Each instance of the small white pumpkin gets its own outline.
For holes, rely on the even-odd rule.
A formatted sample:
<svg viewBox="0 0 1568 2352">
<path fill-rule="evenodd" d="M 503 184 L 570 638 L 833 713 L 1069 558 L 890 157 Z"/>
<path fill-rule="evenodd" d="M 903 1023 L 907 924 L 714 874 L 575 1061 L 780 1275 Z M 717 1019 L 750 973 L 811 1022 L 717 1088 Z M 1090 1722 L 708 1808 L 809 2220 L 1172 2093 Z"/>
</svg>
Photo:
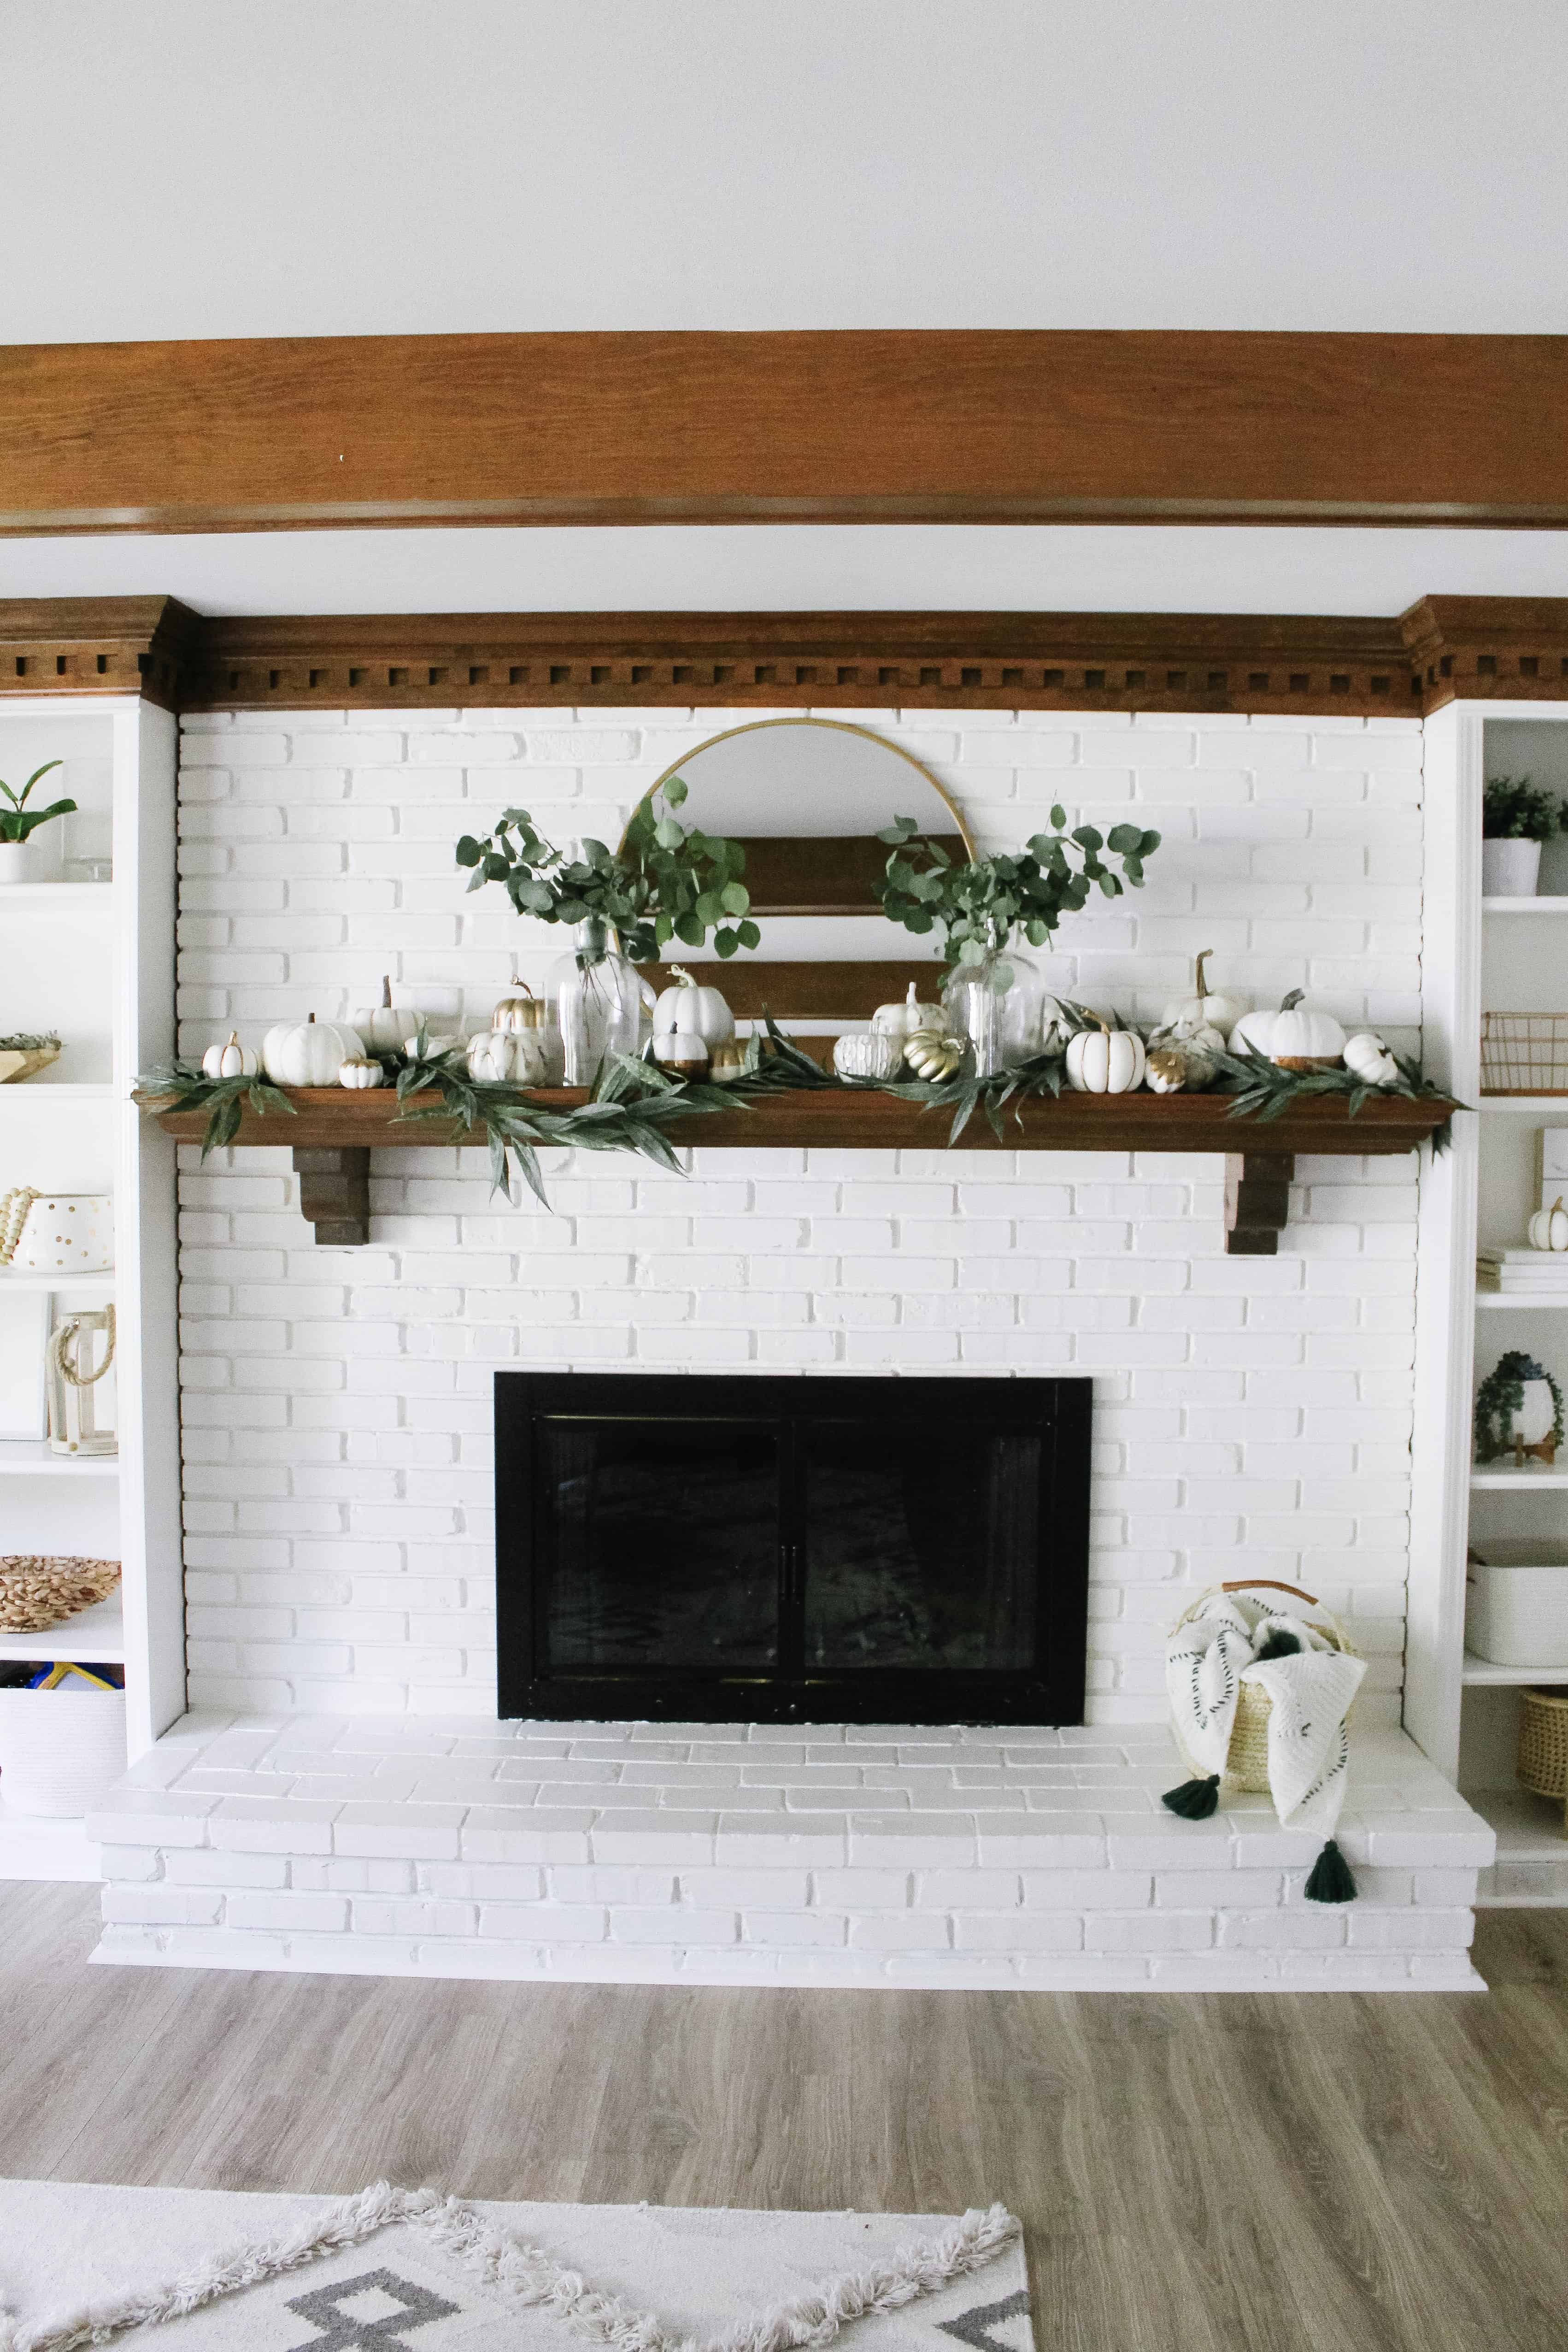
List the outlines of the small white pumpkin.
<svg viewBox="0 0 1568 2352">
<path fill-rule="evenodd" d="M 305 1023 L 276 1027 L 268 1033 L 262 1053 L 267 1076 L 279 1086 L 298 1087 L 335 1086 L 343 1061 L 360 1056 L 362 1045 L 356 1032 L 329 1023 L 318 1024 L 312 1013 Z"/>
<path fill-rule="evenodd" d="M 899 1039 L 900 1044 L 921 1033 L 944 1033 L 949 1028 L 946 1011 L 939 1005 L 917 1002 L 917 983 L 910 982 L 905 1000 L 877 1006 L 872 1016 L 872 1029 L 873 1033 Z"/>
<path fill-rule="evenodd" d="M 1144 1079 L 1146 1058 L 1144 1042 L 1134 1031 L 1112 1028 L 1103 1022 L 1098 1027 L 1078 1033 L 1066 1047 L 1066 1072 L 1070 1086 L 1076 1091 L 1115 1094 L 1135 1090 Z"/>
<path fill-rule="evenodd" d="M 1373 1033 L 1361 1033 L 1349 1038 L 1344 1045 L 1343 1058 L 1345 1066 L 1365 1084 L 1382 1087 L 1396 1083 L 1400 1075 L 1396 1060 L 1381 1037 Z"/>
<path fill-rule="evenodd" d="M 709 1073 L 710 1054 L 707 1041 L 695 1029 L 670 1029 L 655 1034 L 653 1040 L 653 1058 L 661 1066 L 684 1078 L 704 1077 Z"/>
<path fill-rule="evenodd" d="M 402 1039 L 402 1051 L 409 1059 L 417 1062 L 435 1059 L 459 1046 L 460 1041 L 455 1035 L 433 1034 L 426 1029 Z"/>
<path fill-rule="evenodd" d="M 1543 1208 L 1531 1215 L 1528 1223 L 1527 1236 L 1530 1246 L 1540 1251 L 1560 1252 L 1568 1251 L 1568 1211 L 1564 1207 L 1563 1198 L 1558 1195 L 1551 1208 Z"/>
<path fill-rule="evenodd" d="M 497 1028 L 488 1033 L 477 1033 L 470 1041 L 466 1057 L 469 1076 L 481 1082 L 540 1086 L 545 1083 L 546 1057 L 537 1028 Z"/>
<path fill-rule="evenodd" d="M 734 1039 L 735 1030 L 734 1015 L 719 990 L 699 985 L 684 968 L 674 964 L 670 969 L 676 984 L 660 993 L 653 1007 L 653 1032 L 656 1059 L 671 1058 L 658 1053 L 658 1039 L 665 1036 L 695 1034 L 706 1049 L 716 1044 Z"/>
<path fill-rule="evenodd" d="M 341 1061 L 338 1074 L 340 1085 L 348 1089 L 357 1090 L 381 1087 L 384 1081 L 384 1072 L 379 1060 L 364 1056 L 351 1055 Z"/>
<path fill-rule="evenodd" d="M 1278 1066 L 1297 1071 L 1338 1065 L 1342 1061 L 1346 1039 L 1343 1028 L 1333 1016 L 1304 1007 L 1301 990 L 1291 991 L 1277 1012 L 1257 1012 L 1243 1016 L 1231 1034 L 1231 1050 L 1239 1054 L 1250 1047 Z"/>
<path fill-rule="evenodd" d="M 382 1000 L 380 1006 L 357 1008 L 350 1015 L 351 1025 L 363 1044 L 367 1053 L 373 1055 L 396 1050 L 402 1042 L 402 1034 L 407 1016 L 405 1010 L 393 1010 L 392 1003 L 390 976 L 383 976 Z"/>
<path fill-rule="evenodd" d="M 239 1045 L 236 1032 L 231 1030 L 228 1039 L 208 1048 L 203 1056 L 202 1066 L 204 1075 L 213 1080 L 256 1076 L 261 1067 L 256 1051 Z"/>
<path fill-rule="evenodd" d="M 1242 1000 L 1207 990 L 1204 968 L 1213 950 L 1203 950 L 1196 958 L 1195 992 L 1187 996 L 1173 1000 L 1166 1004 L 1161 1016 L 1161 1030 L 1173 1030 L 1207 1025 L 1219 1031 L 1223 1044 L 1247 1011 Z"/>
<path fill-rule="evenodd" d="M 915 1077 L 935 1083 L 942 1081 L 955 1075 L 962 1062 L 965 1050 L 964 1041 L 944 1031 L 920 1031 L 904 1041 L 904 1058 L 906 1066 Z"/>
<path fill-rule="evenodd" d="M 1154 1092 L 1201 1091 L 1212 1082 L 1217 1068 L 1216 1055 L 1225 1048 L 1219 1032 L 1205 1024 L 1196 1026 L 1190 1033 L 1179 1024 L 1155 1032 L 1148 1043 L 1144 1082 Z"/>
<path fill-rule="evenodd" d="M 832 1056 L 835 1072 L 845 1079 L 887 1083 L 897 1075 L 904 1058 L 905 1045 L 904 1038 L 875 1031 L 842 1034 L 835 1041 Z"/>
</svg>

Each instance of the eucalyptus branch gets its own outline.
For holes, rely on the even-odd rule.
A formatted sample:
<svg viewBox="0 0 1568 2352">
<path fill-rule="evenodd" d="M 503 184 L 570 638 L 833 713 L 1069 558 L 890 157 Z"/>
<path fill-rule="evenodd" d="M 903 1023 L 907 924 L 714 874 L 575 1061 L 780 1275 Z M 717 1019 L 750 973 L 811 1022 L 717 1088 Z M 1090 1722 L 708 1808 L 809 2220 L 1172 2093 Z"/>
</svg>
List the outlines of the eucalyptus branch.
<svg viewBox="0 0 1568 2352">
<path fill-rule="evenodd" d="M 1019 852 L 956 864 L 939 842 L 923 834 L 914 818 L 901 817 L 875 836 L 892 850 L 876 894 L 888 919 L 922 936 L 941 928 L 949 963 L 973 962 L 1004 948 L 1016 931 L 1038 948 L 1047 944 L 1064 913 L 1082 909 L 1095 886 L 1109 898 L 1122 895 L 1123 881 L 1100 854 L 1109 848 L 1129 887 L 1142 887 L 1145 860 L 1159 847 L 1161 835 L 1130 824 L 1118 824 L 1105 836 L 1089 824 L 1066 831 L 1066 812 L 1059 804 L 1051 810 L 1051 833 L 1038 834 Z"/>
</svg>

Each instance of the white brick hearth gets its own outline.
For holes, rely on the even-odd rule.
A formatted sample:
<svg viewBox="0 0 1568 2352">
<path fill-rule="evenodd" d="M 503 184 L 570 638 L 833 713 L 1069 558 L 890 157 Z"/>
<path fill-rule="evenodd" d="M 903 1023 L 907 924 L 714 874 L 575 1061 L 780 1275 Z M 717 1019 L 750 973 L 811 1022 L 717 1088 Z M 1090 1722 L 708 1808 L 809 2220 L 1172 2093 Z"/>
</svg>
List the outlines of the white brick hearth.
<svg viewBox="0 0 1568 2352">
<path fill-rule="evenodd" d="M 1209 1822 L 1180 1822 L 1159 1806 L 1159 1792 L 1185 1775 L 1161 1726 L 1056 1730 L 475 1722 L 465 1718 L 190 1717 L 167 1734 L 89 1825 L 106 1855 L 104 1961 L 399 1975 L 790 1985 L 1262 1990 L 1479 1988 L 1468 1957 L 1477 1873 L 1492 1861 L 1494 1836 L 1399 1732 L 1359 1732 L 1340 1841 L 1360 1880 L 1360 1900 L 1334 1908 L 1305 1903 L 1301 1887 L 1321 1841 L 1280 1828 L 1266 1799 L 1232 1796 Z"/>
</svg>

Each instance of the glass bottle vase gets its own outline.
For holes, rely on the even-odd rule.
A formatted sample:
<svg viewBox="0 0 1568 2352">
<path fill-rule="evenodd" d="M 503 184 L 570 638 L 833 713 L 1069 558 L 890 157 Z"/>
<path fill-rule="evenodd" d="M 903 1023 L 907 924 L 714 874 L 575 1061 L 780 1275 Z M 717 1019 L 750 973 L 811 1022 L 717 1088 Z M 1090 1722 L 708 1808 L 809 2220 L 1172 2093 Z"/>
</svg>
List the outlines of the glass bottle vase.
<svg viewBox="0 0 1568 2352">
<path fill-rule="evenodd" d="M 956 965 L 944 986 L 943 1002 L 953 1034 L 965 1039 L 973 1053 L 975 1075 L 985 1077 L 1016 1067 L 1040 1052 L 1044 986 L 1036 969 L 1027 957 L 1009 947 L 991 949 L 980 961 Z"/>
<path fill-rule="evenodd" d="M 612 944 L 612 934 L 601 918 L 589 918 L 576 927 L 574 953 L 559 961 L 549 976 L 549 995 L 554 1007 L 562 1048 L 562 1083 L 569 1087 L 591 1087 L 606 1060 L 616 1054 L 637 1055 L 648 1032 L 652 993 L 636 971 Z"/>
</svg>

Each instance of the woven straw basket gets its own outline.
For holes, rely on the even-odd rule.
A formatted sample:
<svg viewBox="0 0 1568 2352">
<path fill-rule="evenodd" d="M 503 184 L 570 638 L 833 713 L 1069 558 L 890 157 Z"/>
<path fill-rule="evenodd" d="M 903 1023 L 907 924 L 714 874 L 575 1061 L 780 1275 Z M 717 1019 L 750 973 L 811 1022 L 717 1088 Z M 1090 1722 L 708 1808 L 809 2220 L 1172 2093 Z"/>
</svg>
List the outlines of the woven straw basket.
<svg viewBox="0 0 1568 2352">
<path fill-rule="evenodd" d="M 1226 1761 L 1224 1780 L 1245 1793 L 1268 1794 L 1268 1726 L 1273 1702 L 1259 1684 L 1241 1683 L 1234 1725 Z M 1194 1620 L 1204 1602 L 1219 1593 L 1281 1591 L 1302 1601 L 1317 1613 L 1308 1622 L 1337 1650 L 1347 1656 L 1359 1656 L 1340 1622 L 1311 1594 L 1278 1580 L 1244 1579 L 1210 1587 L 1197 1596 L 1171 1629 L 1174 1633 Z M 1177 1743 L 1191 1775 L 1202 1778 L 1201 1768 L 1189 1757 L 1177 1734 Z"/>
<path fill-rule="evenodd" d="M 89 1606 L 107 1598 L 120 1581 L 120 1567 L 118 1561 L 66 1557 L 0 1556 L 0 1632 L 43 1632 L 63 1623 Z"/>
<path fill-rule="evenodd" d="M 1568 1696 L 1546 1688 L 1522 1688 L 1516 1773 L 1521 1785 L 1542 1796 L 1561 1802 L 1568 1801 Z"/>
</svg>

